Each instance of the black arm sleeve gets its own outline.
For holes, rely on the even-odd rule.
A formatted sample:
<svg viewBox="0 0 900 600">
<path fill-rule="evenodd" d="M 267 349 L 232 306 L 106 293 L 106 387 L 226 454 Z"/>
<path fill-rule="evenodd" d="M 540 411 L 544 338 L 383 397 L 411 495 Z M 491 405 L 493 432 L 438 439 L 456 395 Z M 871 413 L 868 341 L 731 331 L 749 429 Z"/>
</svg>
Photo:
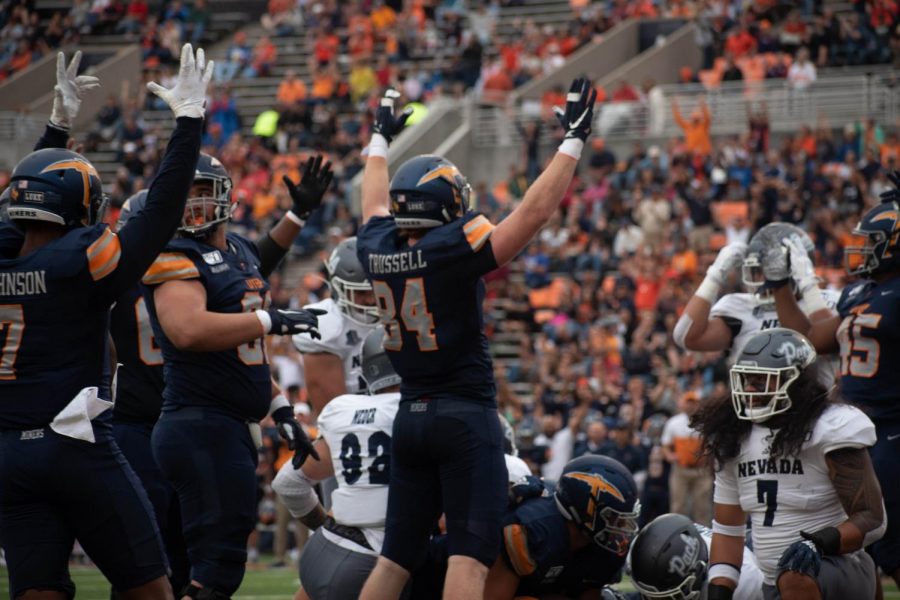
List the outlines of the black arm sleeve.
<svg viewBox="0 0 900 600">
<path fill-rule="evenodd" d="M 68 131 L 54 126 L 48 122 L 42 135 L 34 147 L 35 151 L 47 148 L 66 148 L 69 139 L 69 135 Z"/>
<path fill-rule="evenodd" d="M 256 242 L 257 249 L 260 257 L 260 263 L 259 270 L 262 276 L 267 279 L 275 269 L 286 254 L 288 249 L 283 248 L 274 241 L 268 232 Z"/>
<path fill-rule="evenodd" d="M 186 201 L 194 175 L 201 145 L 202 119 L 180 117 L 177 122 L 158 172 L 149 188 L 145 207 L 129 219 L 118 235 L 121 248 L 119 263 L 106 288 L 110 298 L 118 297 L 124 290 L 138 282 L 148 268 L 171 239 L 182 219 Z"/>
</svg>

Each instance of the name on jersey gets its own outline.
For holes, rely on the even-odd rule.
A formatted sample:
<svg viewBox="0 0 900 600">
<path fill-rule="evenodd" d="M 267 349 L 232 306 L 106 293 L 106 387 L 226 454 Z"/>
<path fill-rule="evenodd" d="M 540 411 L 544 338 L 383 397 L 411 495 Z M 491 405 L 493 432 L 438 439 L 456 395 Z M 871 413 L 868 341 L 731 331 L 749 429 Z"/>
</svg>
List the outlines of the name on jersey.
<svg viewBox="0 0 900 600">
<path fill-rule="evenodd" d="M 369 272 L 377 274 L 386 274 L 420 270 L 425 268 L 429 265 L 422 255 L 422 250 L 414 250 L 412 251 L 388 255 L 376 254 L 369 254 Z"/>
<path fill-rule="evenodd" d="M 804 473 L 801 460 L 796 458 L 792 459 L 758 459 L 738 463 L 738 477 L 744 477 L 771 474 L 794 474 L 803 475 Z"/>
<path fill-rule="evenodd" d="M 765 319 L 762 321 L 761 330 L 764 330 L 776 328 L 780 326 L 779 320 L 777 319 Z"/>
<path fill-rule="evenodd" d="M 4 295 L 9 296 L 16 296 L 40 294 L 46 293 L 45 270 L 33 271 L 11 272 L 0 273 L 0 296 Z"/>
<path fill-rule="evenodd" d="M 353 425 L 365 425 L 374 423 L 376 410 L 375 408 L 369 408 L 367 409 L 362 409 L 356 410 L 351 423 Z"/>
</svg>

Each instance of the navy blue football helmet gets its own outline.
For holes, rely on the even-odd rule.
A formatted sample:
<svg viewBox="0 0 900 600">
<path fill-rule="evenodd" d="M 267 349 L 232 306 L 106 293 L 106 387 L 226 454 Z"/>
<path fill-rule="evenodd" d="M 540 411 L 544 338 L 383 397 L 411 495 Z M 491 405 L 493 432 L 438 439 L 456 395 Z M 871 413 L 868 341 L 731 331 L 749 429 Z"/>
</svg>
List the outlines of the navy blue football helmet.
<svg viewBox="0 0 900 600">
<path fill-rule="evenodd" d="M 33 152 L 20 161 L 13 171 L 10 182 L 10 204 L 8 213 L 10 220 L 37 220 L 72 227 L 93 225 L 101 221 L 106 205 L 106 200 L 99 175 L 91 163 L 80 154 L 66 149 L 48 148 Z"/>
<path fill-rule="evenodd" d="M 571 461 L 565 466 L 554 495 L 557 507 L 565 518 L 574 522 L 598 546 L 620 556 L 627 555 L 631 541 L 637 533 L 640 510 L 637 487 L 631 473 L 622 463 L 611 458 L 599 455 L 586 455 Z"/>
<path fill-rule="evenodd" d="M 900 269 L 900 248 L 897 243 L 900 239 L 900 203 L 894 200 L 886 202 L 874 207 L 865 213 L 851 234 L 853 241 L 845 247 L 845 266 L 848 274 L 869 276 L 879 273 Z"/>
<path fill-rule="evenodd" d="M 0 223 L 7 222 L 9 221 L 8 210 L 10 204 L 11 198 L 11 188 L 9 185 L 0 195 Z"/>
<path fill-rule="evenodd" d="M 434 228 L 451 222 L 461 217 L 469 208 L 471 189 L 466 180 L 455 165 L 449 161 L 437 155 L 421 155 L 408 160 L 401 165 L 390 182 L 391 212 L 398 227 L 405 228 Z"/>
<path fill-rule="evenodd" d="M 235 206 L 232 201 L 232 193 L 233 183 L 222 163 L 214 157 L 202 152 L 199 157 L 193 181 L 193 185 L 204 184 L 210 184 L 213 191 L 208 195 L 188 197 L 185 210 L 179 231 L 192 236 L 203 237 L 217 224 L 228 221 L 232 216 Z"/>
<path fill-rule="evenodd" d="M 131 217 L 144 208 L 147 200 L 148 190 L 142 189 L 128 198 L 123 205 L 120 211 L 115 230 L 119 231 Z"/>
</svg>

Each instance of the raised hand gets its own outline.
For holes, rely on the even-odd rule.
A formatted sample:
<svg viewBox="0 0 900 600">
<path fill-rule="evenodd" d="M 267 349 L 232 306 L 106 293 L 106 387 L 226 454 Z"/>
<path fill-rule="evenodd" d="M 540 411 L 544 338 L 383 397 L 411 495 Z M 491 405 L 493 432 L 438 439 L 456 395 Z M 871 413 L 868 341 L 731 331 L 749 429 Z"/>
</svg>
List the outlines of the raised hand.
<svg viewBox="0 0 900 600">
<path fill-rule="evenodd" d="M 380 105 L 375 114 L 375 120 L 373 126 L 373 133 L 381 135 L 388 143 L 405 128 L 407 120 L 411 116 L 412 112 L 411 107 L 406 109 L 398 115 L 395 115 L 394 110 L 395 100 L 400 97 L 400 93 L 392 89 L 388 89 L 381 100 Z"/>
<path fill-rule="evenodd" d="M 176 117 L 203 118 L 205 111 L 204 107 L 207 87 L 212 77 L 214 64 L 213 60 L 206 63 L 204 49 L 198 49 L 195 57 L 191 43 L 183 46 L 181 55 L 180 68 L 175 84 L 172 88 L 166 88 L 155 82 L 147 82 L 147 89 L 158 96 L 169 105 Z"/>
<path fill-rule="evenodd" d="M 747 252 L 748 247 L 745 243 L 734 242 L 721 249 L 712 265 L 709 268 L 706 276 L 722 288 L 725 285 L 728 275 L 735 270 L 740 267 Z"/>
<path fill-rule="evenodd" d="M 100 87 L 100 83 L 97 77 L 85 75 L 77 75 L 83 52 L 77 51 L 67 68 L 65 64 L 65 55 L 62 51 L 58 53 L 56 67 L 56 84 L 54 88 L 54 98 L 50 121 L 53 126 L 63 129 L 70 129 L 80 109 L 83 95 L 85 91 Z"/>
<path fill-rule="evenodd" d="M 322 165 L 322 155 L 309 158 L 304 166 L 300 181 L 296 185 L 287 175 L 283 175 L 283 181 L 292 199 L 293 205 L 291 210 L 299 219 L 307 220 L 312 212 L 320 206 L 323 198 L 333 178 L 330 161 Z"/>
<path fill-rule="evenodd" d="M 584 142 L 590 134 L 593 117 L 593 108 L 596 98 L 596 91 L 588 79 L 580 78 L 574 80 L 566 97 L 566 104 L 564 109 L 557 106 L 552 108 L 565 131 L 565 139 L 578 139 Z"/>
</svg>

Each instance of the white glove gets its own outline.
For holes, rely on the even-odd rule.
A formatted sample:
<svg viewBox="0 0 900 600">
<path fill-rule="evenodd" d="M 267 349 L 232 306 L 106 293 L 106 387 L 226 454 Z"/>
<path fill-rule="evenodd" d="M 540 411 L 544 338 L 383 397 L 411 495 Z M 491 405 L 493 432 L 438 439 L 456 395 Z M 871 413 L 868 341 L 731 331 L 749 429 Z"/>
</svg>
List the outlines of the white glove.
<svg viewBox="0 0 900 600">
<path fill-rule="evenodd" d="M 715 260 L 707 271 L 706 277 L 720 287 L 724 285 L 729 274 L 741 266 L 744 258 L 747 252 L 748 246 L 743 243 L 735 242 L 726 246 L 720 251 Z"/>
<path fill-rule="evenodd" d="M 204 50 L 198 48 L 195 58 L 191 44 L 183 45 L 181 56 L 179 73 L 174 86 L 168 89 L 154 82 L 147 82 L 147 89 L 158 96 L 167 103 L 174 113 L 175 117 L 203 118 L 205 113 L 204 105 L 207 87 L 212 77 L 214 64 L 213 60 L 206 63 Z"/>
<path fill-rule="evenodd" d="M 791 276 L 797 282 L 799 294 L 803 295 L 813 287 L 818 288 L 818 278 L 815 272 L 814 266 L 801 242 L 795 238 L 789 237 L 782 242 L 789 255 L 789 261 Z"/>
<path fill-rule="evenodd" d="M 788 249 L 783 240 L 782 245 L 775 246 L 767 249 L 762 258 L 762 269 L 766 282 L 777 283 L 787 282 L 792 276 L 791 259 Z"/>
<path fill-rule="evenodd" d="M 84 75 L 77 76 L 82 55 L 82 51 L 77 51 L 66 69 L 65 64 L 65 53 L 59 52 L 57 57 L 56 74 L 57 83 L 54 88 L 54 99 L 50 121 L 53 126 L 67 130 L 71 128 L 80 108 L 83 93 L 88 90 L 100 87 L 100 83 L 97 77 Z"/>
</svg>

